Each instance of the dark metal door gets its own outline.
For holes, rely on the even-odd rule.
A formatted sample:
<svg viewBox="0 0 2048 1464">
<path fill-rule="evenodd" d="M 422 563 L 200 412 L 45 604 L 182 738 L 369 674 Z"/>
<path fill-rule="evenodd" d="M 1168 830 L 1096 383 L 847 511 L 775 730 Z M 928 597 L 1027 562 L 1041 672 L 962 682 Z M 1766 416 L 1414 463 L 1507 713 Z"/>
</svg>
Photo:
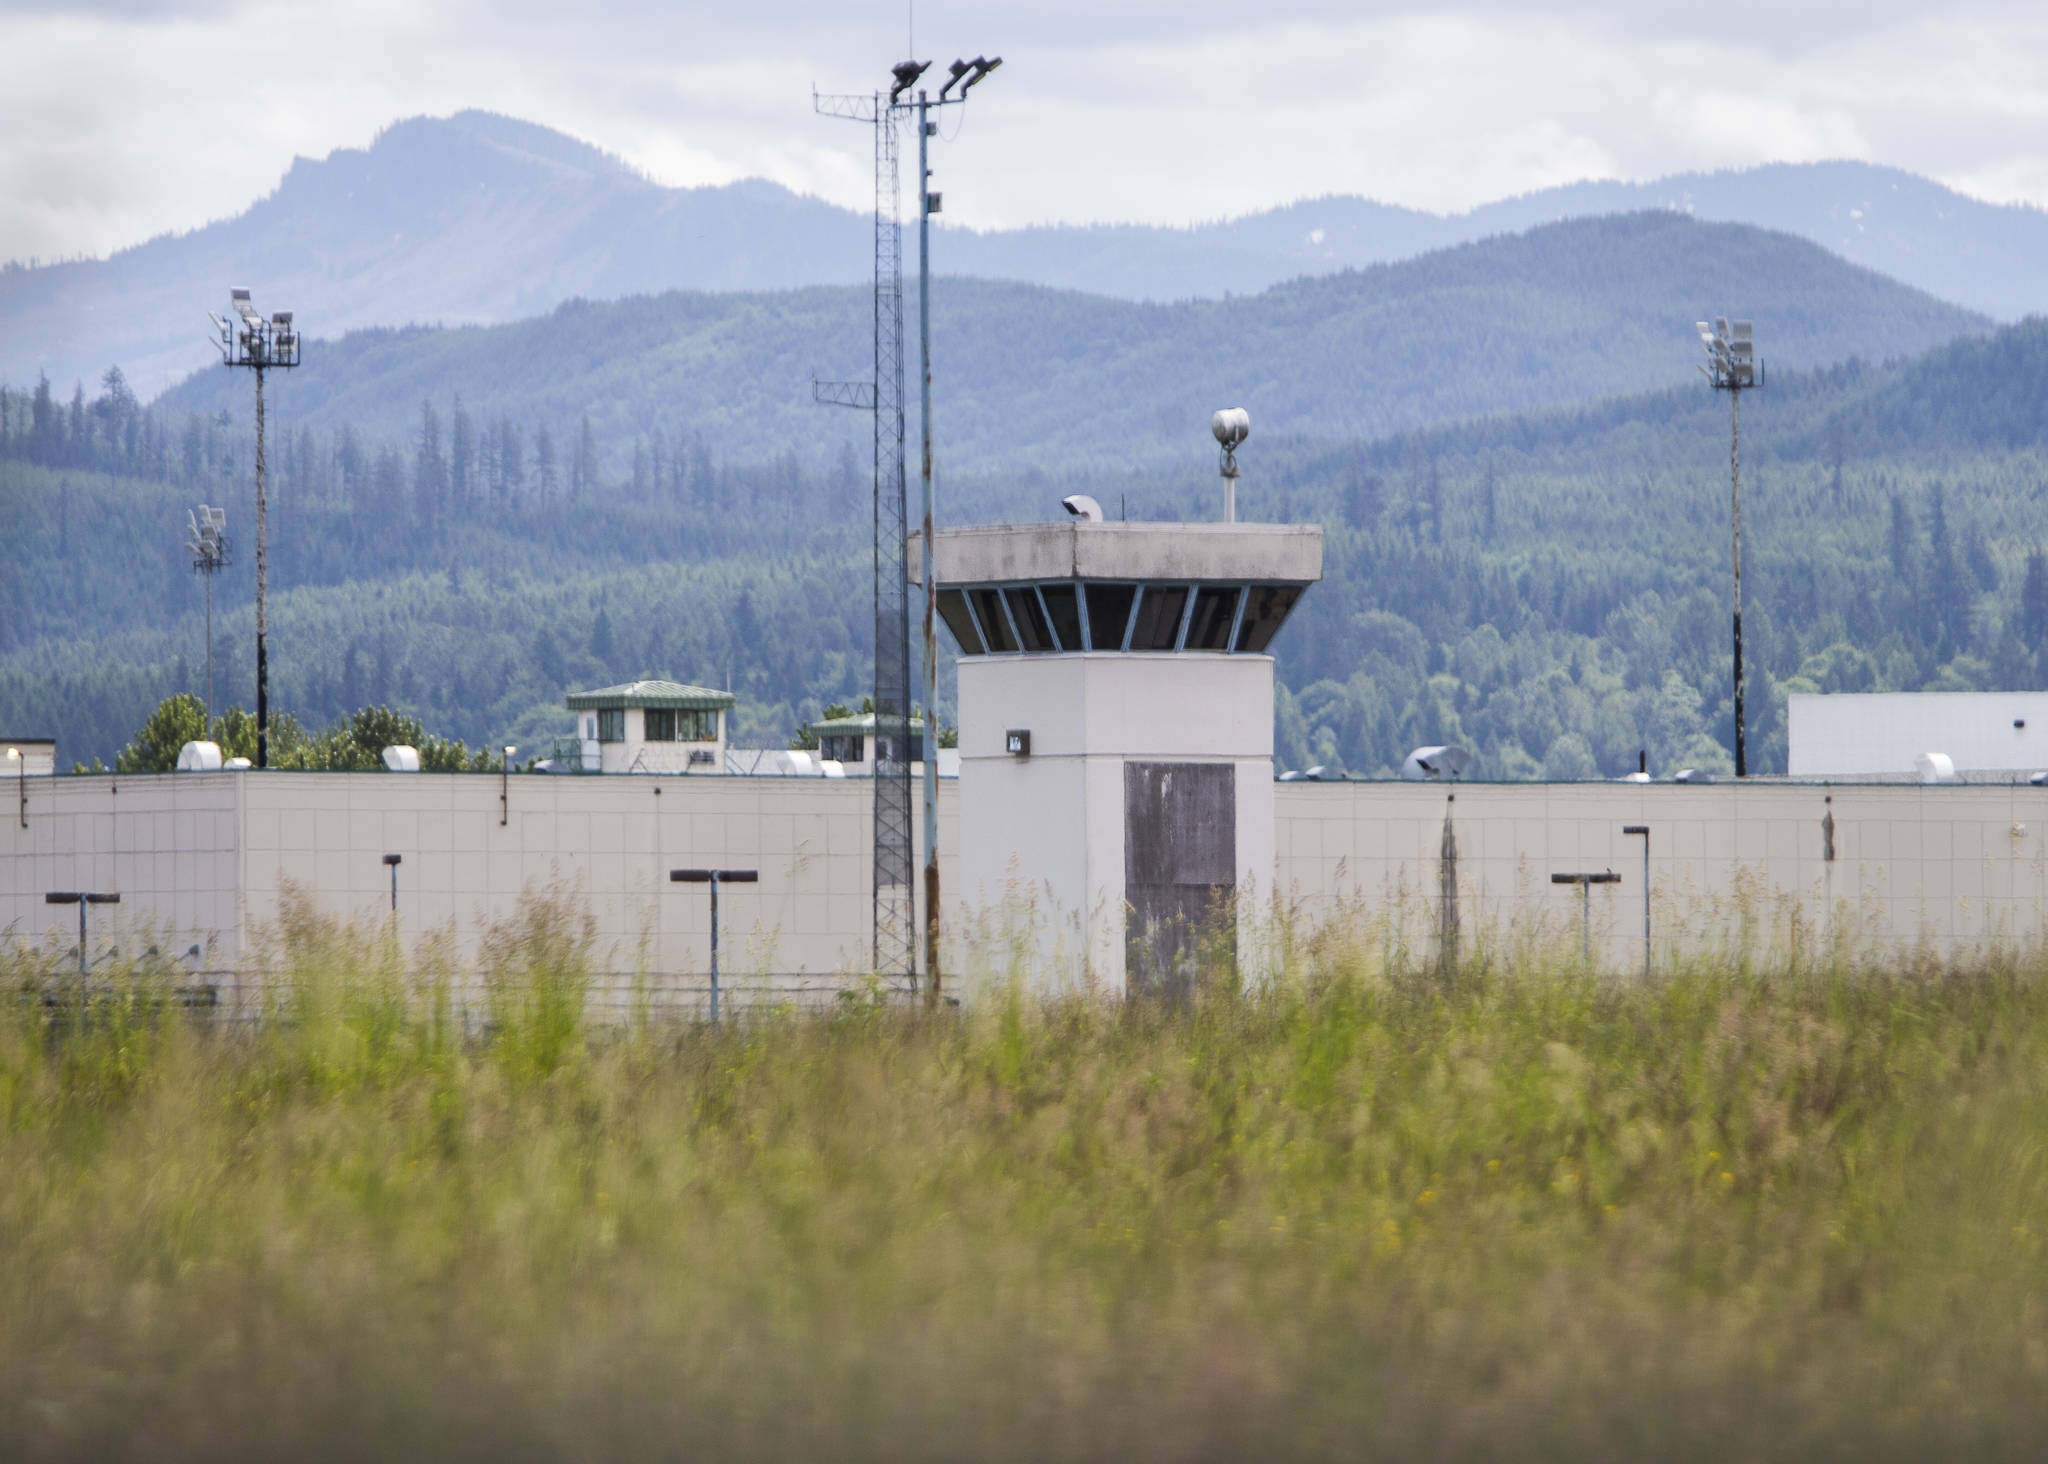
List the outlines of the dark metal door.
<svg viewBox="0 0 2048 1464">
<path fill-rule="evenodd" d="M 1235 922 L 1227 908 L 1235 877 L 1235 770 L 1232 764 L 1131 762 L 1125 764 L 1126 933 L 1127 991 L 1184 1000 L 1194 989 L 1205 949 L 1215 962 L 1234 966 L 1236 953 Z"/>
</svg>

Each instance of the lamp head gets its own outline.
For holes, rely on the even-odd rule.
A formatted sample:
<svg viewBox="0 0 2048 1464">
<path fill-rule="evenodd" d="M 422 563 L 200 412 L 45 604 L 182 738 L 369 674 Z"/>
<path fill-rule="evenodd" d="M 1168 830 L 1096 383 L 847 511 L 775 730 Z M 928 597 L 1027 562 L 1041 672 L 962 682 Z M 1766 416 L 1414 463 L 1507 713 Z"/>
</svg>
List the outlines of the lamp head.
<svg viewBox="0 0 2048 1464">
<path fill-rule="evenodd" d="M 890 93 L 890 103 L 895 103 L 904 91 L 914 84 L 930 65 L 929 61 L 922 62 L 907 60 L 896 64 L 891 70 L 896 82 Z"/>
</svg>

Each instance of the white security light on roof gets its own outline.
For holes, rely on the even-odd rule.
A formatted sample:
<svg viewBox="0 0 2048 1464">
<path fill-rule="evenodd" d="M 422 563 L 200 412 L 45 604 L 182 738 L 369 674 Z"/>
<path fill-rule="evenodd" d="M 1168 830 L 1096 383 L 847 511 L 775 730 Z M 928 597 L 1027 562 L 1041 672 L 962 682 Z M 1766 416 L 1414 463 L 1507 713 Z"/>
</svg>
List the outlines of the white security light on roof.
<svg viewBox="0 0 2048 1464">
<path fill-rule="evenodd" d="M 1453 780 L 1461 776 L 1469 766 L 1470 755 L 1465 749 L 1453 746 L 1431 746 L 1416 749 L 1409 754 L 1400 771 L 1400 776 L 1405 780 L 1417 781 L 1438 780 Z"/>
<path fill-rule="evenodd" d="M 1212 415 L 1212 433 L 1218 442 L 1227 450 L 1233 450 L 1247 439 L 1249 434 L 1249 415 L 1245 409 L 1240 407 L 1220 410 Z"/>
<path fill-rule="evenodd" d="M 1062 499 L 1062 507 L 1072 516 L 1087 522 L 1103 522 L 1105 518 L 1104 512 L 1099 502 L 1090 495 L 1074 494 Z"/>
</svg>

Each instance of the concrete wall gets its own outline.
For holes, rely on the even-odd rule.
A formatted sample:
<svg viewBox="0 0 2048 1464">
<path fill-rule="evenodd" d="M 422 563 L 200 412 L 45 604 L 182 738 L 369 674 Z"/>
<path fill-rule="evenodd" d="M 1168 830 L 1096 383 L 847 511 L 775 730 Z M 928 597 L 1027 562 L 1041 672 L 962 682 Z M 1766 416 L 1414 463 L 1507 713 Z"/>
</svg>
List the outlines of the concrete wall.
<svg viewBox="0 0 2048 1464">
<path fill-rule="evenodd" d="M 1917 757 L 1930 751 L 1949 755 L 1956 770 L 1999 770 L 2024 773 L 2048 769 L 2048 692 L 1916 693 L 1794 694 L 1788 697 L 1788 772 L 1795 777 L 1846 777 L 1914 774 Z"/>
<path fill-rule="evenodd" d="M 961 898 L 987 912 L 1008 904 L 1013 934 L 1020 919 L 1036 922 L 1037 978 L 1051 988 L 1087 985 L 1120 992 L 1124 969 L 1125 761 L 1231 762 L 1236 768 L 1238 889 L 1265 892 L 1274 886 L 1271 658 L 1251 655 L 1096 653 L 966 658 L 959 662 L 960 750 Z M 1005 751 L 1005 733 L 1028 728 L 1032 753 L 1021 759 Z"/>
<path fill-rule="evenodd" d="M 1379 917 L 1389 937 L 1428 949 L 1440 918 L 1441 846 L 1447 816 L 1455 833 L 1460 924 L 1467 940 L 1547 936 L 1575 944 L 1582 912 L 1580 890 L 1550 884 L 1552 872 L 1616 871 L 1622 883 L 1592 888 L 1592 938 L 1598 958 L 1615 970 L 1639 968 L 1642 957 L 1642 840 L 1622 835 L 1624 825 L 1648 825 L 1655 957 L 1746 947 L 1754 954 L 1783 953 L 1795 942 L 1836 941 L 1889 951 L 1918 946 L 1953 953 L 2040 938 L 2048 889 L 2048 790 L 2019 785 L 1838 785 L 1777 783 L 1736 784 L 1279 784 L 1276 834 L 1282 893 L 1308 925 L 1348 916 Z M 1825 858 L 1830 817 L 1834 859 Z"/>
<path fill-rule="evenodd" d="M 59 778 L 32 785 L 29 830 L 9 819 L 0 832 L 0 932 L 31 939 L 75 929 L 75 912 L 42 904 L 45 890 L 75 888 L 119 890 L 125 899 L 94 931 L 164 926 L 174 933 L 166 951 L 201 943 L 209 968 L 257 965 L 262 929 L 276 920 L 287 883 L 299 887 L 323 913 L 379 920 L 390 912 L 390 874 L 381 856 L 400 853 L 398 915 L 408 938 L 448 930 L 460 955 L 472 954 L 489 925 L 515 917 L 528 891 L 561 891 L 596 920 L 598 966 L 611 972 L 701 973 L 708 969 L 708 896 L 704 886 L 670 885 L 668 869 L 687 866 L 759 868 L 761 882 L 723 893 L 723 963 L 728 975 L 773 974 L 784 989 L 834 991 L 870 960 L 872 783 L 858 780 L 514 775 L 501 808 L 501 779 L 489 775 L 249 773 Z M 942 881 L 952 882 L 953 812 L 947 798 L 941 813 Z"/>
<path fill-rule="evenodd" d="M 1577 946 L 1580 892 L 1549 884 L 1550 873 L 1615 870 L 1622 883 L 1592 890 L 1592 936 L 1599 961 L 1617 971 L 1641 964 L 1642 844 L 1620 828 L 1649 825 L 1656 960 L 1741 947 L 1759 955 L 1837 944 L 1959 952 L 2040 939 L 2048 902 L 2048 789 L 2011 785 L 1273 783 L 1269 764 L 1231 754 L 1259 735 L 1230 709 L 1259 703 L 1264 658 L 1216 657 L 1242 685 L 1178 675 L 1195 657 L 1019 658 L 1005 678 L 962 664 L 963 779 L 940 784 L 948 971 L 965 978 L 1012 960 L 1050 984 L 1123 969 L 1123 760 L 1231 761 L 1236 769 L 1240 889 L 1278 892 L 1302 926 L 1349 922 L 1426 955 L 1438 937 L 1445 817 L 1457 844 L 1457 915 L 1467 949 L 1528 939 L 1558 950 Z M 201 947 L 208 970 L 253 969 L 288 880 L 330 914 L 381 922 L 389 911 L 384 852 L 400 853 L 400 928 L 409 940 L 442 929 L 468 954 L 491 922 L 514 918 L 527 891 L 562 891 L 595 919 L 601 968 L 688 987 L 709 965 L 706 890 L 667 884 L 672 866 L 758 867 L 762 883 L 726 893 L 724 930 L 727 979 L 795 997 L 829 997 L 869 960 L 871 783 L 856 779 L 513 776 L 501 826 L 498 778 L 484 775 L 216 773 L 29 780 L 29 829 L 0 816 L 0 939 L 74 941 L 76 910 L 43 904 L 47 890 L 118 890 L 124 903 L 93 910 L 94 950 Z M 1001 733 L 1015 725 L 1033 730 L 1031 759 L 1002 754 Z M 1260 946 L 1248 911 L 1240 945 L 1256 964 Z M 1008 829 L 963 848 L 962 829 Z"/>
</svg>

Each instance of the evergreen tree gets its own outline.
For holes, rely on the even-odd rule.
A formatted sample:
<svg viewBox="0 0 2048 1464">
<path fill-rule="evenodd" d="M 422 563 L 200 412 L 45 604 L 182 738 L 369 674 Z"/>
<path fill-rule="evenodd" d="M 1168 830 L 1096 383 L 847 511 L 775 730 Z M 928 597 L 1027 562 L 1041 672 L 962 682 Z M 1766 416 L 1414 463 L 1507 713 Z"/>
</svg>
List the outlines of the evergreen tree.
<svg viewBox="0 0 2048 1464">
<path fill-rule="evenodd" d="M 2039 655 L 2048 643 L 2048 554 L 2037 548 L 2028 553 L 2021 594 L 2020 613 L 2020 634 L 2022 642 L 2029 653 Z"/>
</svg>

